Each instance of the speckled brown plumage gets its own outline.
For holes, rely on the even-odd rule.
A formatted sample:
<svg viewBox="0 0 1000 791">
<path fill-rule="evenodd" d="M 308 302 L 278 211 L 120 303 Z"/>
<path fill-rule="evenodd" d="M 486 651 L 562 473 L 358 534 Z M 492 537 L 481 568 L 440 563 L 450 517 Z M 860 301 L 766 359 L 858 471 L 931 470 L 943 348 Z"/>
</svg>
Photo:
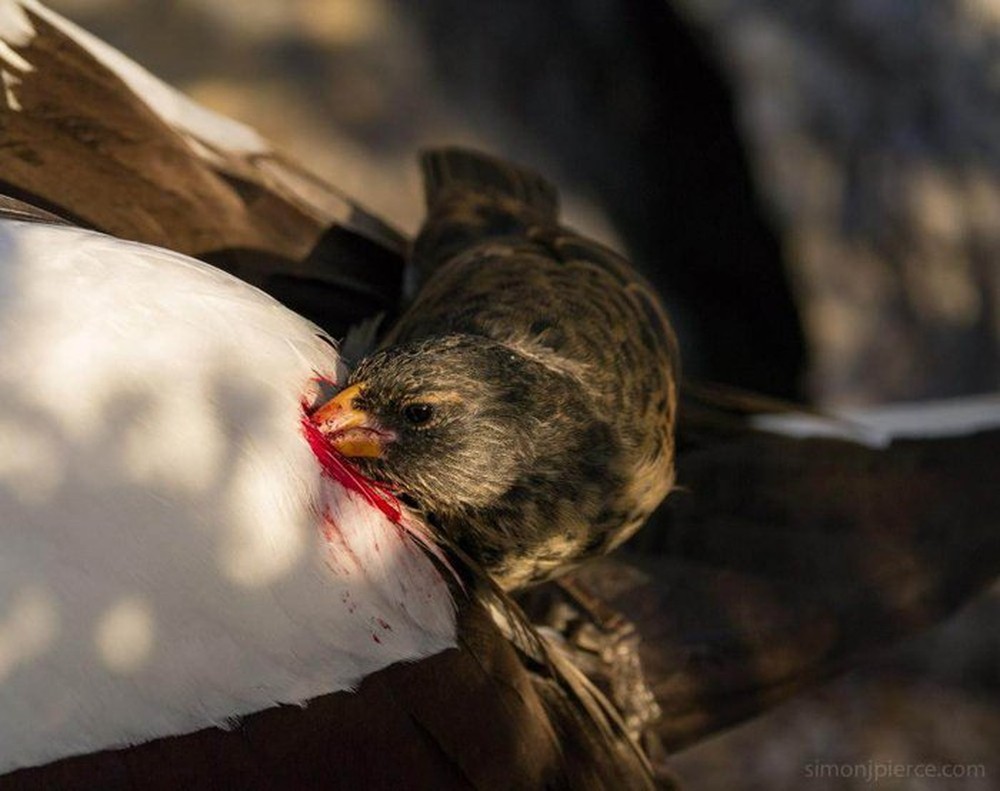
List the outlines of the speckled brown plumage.
<svg viewBox="0 0 1000 791">
<path fill-rule="evenodd" d="M 673 480 L 673 431 L 677 353 L 670 325 L 656 294 L 619 254 L 558 225 L 555 191 L 535 174 L 472 152 L 449 149 L 425 154 L 424 161 L 429 215 L 412 252 L 421 287 L 413 304 L 389 334 L 383 350 L 360 364 L 351 379 L 366 386 L 356 403 L 396 437 L 382 458 L 358 460 L 367 472 L 398 485 L 433 516 L 443 530 L 487 567 L 508 588 L 553 576 L 584 557 L 605 553 L 633 533 L 670 490 Z M 399 415 L 402 404 L 431 403 L 441 415 L 430 427 L 411 427 Z"/>
</svg>

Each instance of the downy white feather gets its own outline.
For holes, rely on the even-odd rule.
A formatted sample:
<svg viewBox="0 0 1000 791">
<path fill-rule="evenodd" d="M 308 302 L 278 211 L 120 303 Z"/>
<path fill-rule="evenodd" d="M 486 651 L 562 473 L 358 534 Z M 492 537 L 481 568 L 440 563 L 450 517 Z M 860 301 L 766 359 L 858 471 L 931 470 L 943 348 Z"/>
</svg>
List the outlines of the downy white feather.
<svg viewBox="0 0 1000 791">
<path fill-rule="evenodd" d="M 338 354 L 320 330 L 251 286 L 182 255 L 73 228 L 0 220 L 0 773 L 72 755 L 195 730 L 273 705 L 352 688 L 366 675 L 397 661 L 424 657 L 455 644 L 453 606 L 446 583 L 413 538 L 366 502 L 324 475 L 301 430 L 302 404 L 319 377 L 340 377 Z"/>
</svg>

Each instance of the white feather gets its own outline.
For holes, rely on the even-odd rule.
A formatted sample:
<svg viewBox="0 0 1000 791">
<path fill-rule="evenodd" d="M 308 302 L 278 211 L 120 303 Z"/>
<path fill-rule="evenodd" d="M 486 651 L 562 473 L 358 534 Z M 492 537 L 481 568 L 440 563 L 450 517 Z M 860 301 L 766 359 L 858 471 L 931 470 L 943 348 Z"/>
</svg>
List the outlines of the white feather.
<svg viewBox="0 0 1000 791">
<path fill-rule="evenodd" d="M 301 702 L 321 694 L 355 687 L 363 677 L 395 661 L 416 659 L 454 645 L 454 613 L 446 584 L 420 548 L 377 510 L 325 477 L 301 432 L 301 404 L 317 374 L 336 378 L 340 360 L 316 328 L 255 289 L 202 263 L 170 252 L 71 228 L 2 220 L 0 227 L 0 599 L 0 773 L 74 754 L 198 729 L 282 702 Z"/>
<path fill-rule="evenodd" d="M 1000 428 L 1000 394 L 988 394 L 979 396 L 933 401 L 833 410 L 829 419 L 806 414 L 771 414 L 755 416 L 752 421 L 754 426 L 761 430 L 799 438 L 820 437 L 838 438 L 875 448 L 886 448 L 894 439 L 962 436 L 985 430 Z"/>
</svg>

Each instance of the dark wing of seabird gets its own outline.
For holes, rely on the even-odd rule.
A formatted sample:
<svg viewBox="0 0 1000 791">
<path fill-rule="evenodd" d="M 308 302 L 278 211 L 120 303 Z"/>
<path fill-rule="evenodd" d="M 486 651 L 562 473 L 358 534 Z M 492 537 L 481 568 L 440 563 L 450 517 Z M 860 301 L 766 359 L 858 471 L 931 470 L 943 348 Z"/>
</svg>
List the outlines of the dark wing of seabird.
<svg viewBox="0 0 1000 791">
<path fill-rule="evenodd" d="M 759 713 L 858 663 L 873 652 L 942 621 L 991 585 L 1000 573 L 1000 398 L 994 395 L 848 411 L 828 416 L 725 390 L 701 390 L 682 399 L 678 428 L 678 487 L 656 519 L 622 552 L 572 573 L 567 586 L 576 596 L 554 588 L 536 593 L 528 611 L 557 626 L 596 679 L 618 700 L 630 720 L 656 734 L 670 752 Z M 615 662 L 598 662 L 595 651 L 619 648 Z M 635 677 L 628 662 L 640 657 L 645 677 Z"/>
</svg>

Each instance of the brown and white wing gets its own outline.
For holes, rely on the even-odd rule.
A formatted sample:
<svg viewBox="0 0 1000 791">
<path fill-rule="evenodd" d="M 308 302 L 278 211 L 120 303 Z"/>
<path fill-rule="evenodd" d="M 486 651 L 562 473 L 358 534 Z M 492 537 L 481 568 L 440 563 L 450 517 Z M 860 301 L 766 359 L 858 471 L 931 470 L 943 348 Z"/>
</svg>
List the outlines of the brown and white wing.
<svg viewBox="0 0 1000 791">
<path fill-rule="evenodd" d="M 34 0 L 0 1 L 0 70 L 3 92 L 0 98 L 0 191 L 90 228 L 124 238 L 162 246 L 206 260 L 264 289 L 337 335 L 364 317 L 394 308 L 400 293 L 405 240 L 392 228 L 277 151 L 254 130 L 196 104 L 111 47 Z"/>
</svg>

